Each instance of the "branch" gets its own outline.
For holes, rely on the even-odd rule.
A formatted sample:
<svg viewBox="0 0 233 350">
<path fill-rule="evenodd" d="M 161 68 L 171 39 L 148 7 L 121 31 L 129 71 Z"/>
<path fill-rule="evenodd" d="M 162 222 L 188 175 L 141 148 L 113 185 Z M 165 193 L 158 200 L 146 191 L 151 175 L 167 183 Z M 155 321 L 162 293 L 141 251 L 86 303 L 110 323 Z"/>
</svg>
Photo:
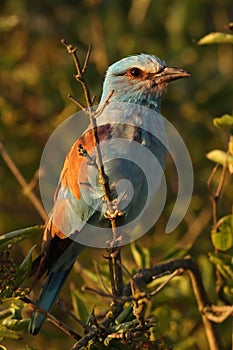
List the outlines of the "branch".
<svg viewBox="0 0 233 350">
<path fill-rule="evenodd" d="M 87 346 L 87 344 L 90 342 L 88 341 L 92 341 L 94 342 L 97 338 L 98 329 L 97 328 L 95 325 L 93 325 L 87 334 L 79 341 L 72 346 L 71 350 L 80 350 Z"/>
<path fill-rule="evenodd" d="M 45 316 L 48 320 L 64 332 L 73 338 L 77 340 L 82 338 L 80 335 L 73 331 L 66 325 L 60 321 L 58 320 L 52 315 L 36 304 L 30 299 L 27 297 L 21 297 L 20 300 L 27 304 L 31 305 L 33 308 L 35 310 L 39 312 Z"/>
<path fill-rule="evenodd" d="M 217 202 L 216 200 L 213 192 L 211 188 L 211 185 L 213 178 L 217 171 L 219 167 L 219 164 L 216 164 L 211 173 L 207 181 L 207 185 L 210 196 L 211 201 L 212 205 L 212 208 L 213 224 L 215 228 L 217 224 L 217 213 L 216 208 L 217 210 L 216 204 L 217 206 Z"/>
<path fill-rule="evenodd" d="M 155 295 L 161 291 L 173 278 L 182 274 L 183 274 L 184 270 L 181 268 L 179 269 L 178 269 L 173 272 L 172 273 L 157 289 L 156 287 L 156 290 L 150 293 L 150 295 L 151 297 Z"/>
<path fill-rule="evenodd" d="M 138 285 L 148 284 L 156 277 L 173 273 L 177 270 L 181 269 L 189 271 L 190 278 L 192 285 L 193 290 L 196 298 L 199 310 L 201 314 L 204 327 L 209 344 L 210 350 L 222 350 L 223 348 L 215 327 L 215 326 L 209 319 L 205 313 L 206 307 L 211 305 L 203 284 L 201 273 L 197 264 L 190 258 L 184 258 L 167 262 L 167 263 L 160 264 L 149 269 L 145 269 L 140 271 L 133 277 L 133 281 Z M 123 295 L 131 296 L 131 286 L 129 282 L 124 288 Z"/>
<path fill-rule="evenodd" d="M 225 161 L 222 167 L 220 179 L 218 184 L 216 190 L 212 190 L 211 186 L 212 182 L 213 179 L 216 173 L 220 166 L 219 164 L 216 164 L 211 173 L 207 182 L 207 186 L 209 191 L 210 198 L 212 206 L 213 226 L 213 230 L 212 228 L 211 233 L 218 230 L 218 221 L 217 208 L 219 201 L 223 188 L 227 173 L 228 169 L 228 159 L 231 153 L 230 145 L 230 141 L 229 139 L 227 153 Z M 216 282 L 216 291 L 220 299 L 225 302 L 225 298 L 222 294 L 222 290 L 223 282 L 224 278 L 220 271 L 215 266 Z M 218 251 L 215 246 L 215 252 L 217 252 Z"/>
<path fill-rule="evenodd" d="M 206 316 L 209 320 L 214 322 L 217 323 L 221 323 L 230 317 L 233 317 L 233 306 L 231 305 L 217 306 L 219 305 L 209 305 L 211 306 L 207 306 L 204 310 Z"/>
<path fill-rule="evenodd" d="M 100 147 L 100 143 L 96 119 L 103 111 L 109 102 L 114 92 L 112 91 L 104 103 L 95 112 L 93 106 L 95 95 L 92 98 L 84 75 L 87 69 L 91 51 L 91 46 L 89 46 L 82 68 L 77 52 L 77 48 L 66 43 L 64 39 L 60 42 L 66 47 L 68 53 L 71 54 L 76 68 L 75 79 L 81 84 L 84 94 L 86 102 L 86 107 L 73 96 L 69 96 L 80 108 L 86 112 L 89 118 L 93 135 L 94 145 L 96 152 L 96 162 L 98 170 L 98 179 L 104 193 L 104 197 L 103 199 L 107 205 L 107 210 L 104 216 L 110 221 L 113 239 L 108 248 L 109 258 L 109 267 L 113 294 L 118 296 L 122 294 L 123 286 L 123 279 L 121 265 L 121 255 L 119 245 L 119 241 L 123 238 L 118 235 L 116 221 L 118 217 L 123 215 L 123 213 L 117 209 L 117 203 L 113 199 L 112 192 L 110 188 L 109 179 L 105 171 Z M 121 307 L 121 305 L 117 305 L 116 308 Z"/>
<path fill-rule="evenodd" d="M 75 79 L 80 82 L 82 86 L 87 106 L 86 107 L 81 103 L 77 99 L 70 95 L 69 96 L 72 100 L 74 102 L 82 109 L 87 113 L 90 120 L 91 127 L 93 132 L 94 146 L 96 150 L 96 162 L 98 167 L 99 183 L 101 184 L 105 194 L 105 199 L 109 206 L 110 213 L 113 214 L 112 205 L 112 196 L 109 184 L 109 180 L 106 174 L 104 169 L 102 157 L 100 149 L 100 145 L 98 132 L 96 120 L 96 113 L 93 108 L 93 98 L 92 98 L 84 75 L 86 71 L 90 54 L 91 47 L 89 45 L 88 51 L 86 55 L 85 60 L 83 67 L 82 68 L 77 54 L 77 48 L 73 46 L 66 43 L 64 39 L 60 42 L 66 47 L 68 54 L 69 52 L 72 56 L 76 69 Z M 113 93 L 112 92 L 98 112 L 98 115 L 103 112 L 103 110 L 109 102 L 110 99 Z"/>
<path fill-rule="evenodd" d="M 8 153 L 1 141 L 0 144 L 0 153 L 6 164 L 21 186 L 23 190 L 23 194 L 27 197 L 28 197 L 31 202 L 38 212 L 43 220 L 46 221 L 47 219 L 47 215 L 41 203 L 37 197 L 32 190 L 31 185 L 27 183 L 25 179 L 21 173 Z"/>
<path fill-rule="evenodd" d="M 76 322 L 85 330 L 86 330 L 86 326 L 85 323 L 84 323 L 78 318 L 77 317 L 74 313 L 70 311 L 68 307 L 66 305 L 64 301 L 65 300 L 58 299 L 57 302 L 57 306 L 64 312 L 68 315 Z"/>
</svg>

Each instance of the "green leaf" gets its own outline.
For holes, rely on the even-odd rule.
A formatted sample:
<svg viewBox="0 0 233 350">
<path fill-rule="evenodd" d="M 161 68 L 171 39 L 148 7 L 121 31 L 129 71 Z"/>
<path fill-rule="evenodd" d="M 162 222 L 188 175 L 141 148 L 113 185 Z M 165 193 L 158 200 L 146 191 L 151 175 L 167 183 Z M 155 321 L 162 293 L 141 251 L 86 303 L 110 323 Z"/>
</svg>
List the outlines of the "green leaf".
<svg viewBox="0 0 233 350">
<path fill-rule="evenodd" d="M 216 163 L 223 165 L 227 162 L 227 166 L 232 166 L 233 164 L 233 156 L 231 155 L 229 155 L 225 152 L 221 150 L 216 149 L 216 150 L 211 151 L 205 155 L 210 160 Z"/>
<path fill-rule="evenodd" d="M 22 313 L 23 305 L 24 304 L 16 302 L 18 303 L 12 303 L 9 308 L 9 309 L 11 312 L 11 318 L 19 320 L 22 320 Z"/>
<path fill-rule="evenodd" d="M 197 43 L 198 45 L 213 44 L 224 44 L 228 43 L 229 44 L 233 44 L 233 36 L 232 34 L 228 34 L 219 32 L 212 32 L 214 33 L 210 33 L 200 39 Z"/>
<path fill-rule="evenodd" d="M 122 323 L 118 325 L 116 325 L 110 328 L 111 334 L 110 334 L 105 338 L 104 343 L 105 346 L 109 346 L 111 341 L 116 339 L 116 333 L 120 334 L 130 330 L 130 329 L 134 329 L 138 324 L 138 320 L 135 320 L 134 318 L 134 320 L 127 322 Z"/>
<path fill-rule="evenodd" d="M 36 348 L 28 345 L 26 343 L 26 347 L 25 350 L 36 350 Z"/>
<path fill-rule="evenodd" d="M 169 306 L 167 305 L 163 305 L 161 306 L 157 306 L 154 312 L 154 314 L 157 320 L 158 320 L 158 325 L 157 323 L 156 327 L 159 327 L 159 331 L 162 333 L 166 332 L 167 329 L 169 329 L 171 320 L 171 310 Z"/>
<path fill-rule="evenodd" d="M 225 252 L 233 246 L 233 216 L 231 215 L 227 215 L 219 220 L 217 224 L 217 229 L 212 231 L 211 237 L 213 245 L 217 249 Z"/>
<path fill-rule="evenodd" d="M 89 269 L 87 269 L 83 268 L 82 270 L 82 274 L 86 276 L 90 279 L 90 281 L 96 284 L 99 284 L 99 279 L 97 274 L 93 272 Z"/>
<path fill-rule="evenodd" d="M 9 329 L 15 331 L 27 331 L 30 320 L 31 319 L 25 319 L 19 320 L 11 318 L 6 318 L 2 323 L 2 325 L 7 327 Z"/>
<path fill-rule="evenodd" d="M 230 286 L 226 285 L 223 287 L 223 291 L 224 293 L 226 298 L 228 299 L 229 303 L 233 304 L 233 285 Z"/>
<path fill-rule="evenodd" d="M 233 153 L 233 135 L 230 135 L 229 140 L 228 149 L 229 147 L 229 151 L 232 155 Z"/>
<path fill-rule="evenodd" d="M 2 32 L 6 32 L 10 31 L 16 27 L 20 22 L 20 17 L 14 14 L 13 15 L 3 16 L 1 16 L 0 27 L 0 31 Z"/>
<path fill-rule="evenodd" d="M 9 247 L 8 246 L 16 243 L 26 239 L 36 234 L 39 234 L 43 232 L 44 227 L 42 226 L 34 226 L 28 228 L 22 229 L 1 235 L 0 238 L 0 251 L 4 250 Z"/>
<path fill-rule="evenodd" d="M 231 255 L 219 252 L 215 253 L 209 253 L 209 257 L 210 261 L 214 264 L 226 280 L 232 283 L 233 275 L 233 266 L 232 257 Z"/>
<path fill-rule="evenodd" d="M 84 300 L 83 302 L 83 297 L 79 291 L 77 290 L 73 291 L 72 291 L 71 295 L 74 312 L 75 315 L 80 318 L 81 321 L 86 324 L 87 320 L 89 317 L 89 313 L 86 306 Z"/>
<path fill-rule="evenodd" d="M 30 250 L 25 258 L 16 272 L 15 283 L 15 288 L 18 288 L 29 274 L 31 270 L 32 262 L 32 252 L 36 246 L 35 244 Z"/>
<path fill-rule="evenodd" d="M 186 245 L 188 246 L 184 248 L 178 247 L 180 246 L 174 247 L 172 247 L 166 254 L 163 258 L 164 261 L 172 259 L 176 259 L 184 257 L 187 253 L 191 247 L 191 245 Z"/>
<path fill-rule="evenodd" d="M 133 328 L 138 325 L 138 321 L 137 319 L 133 319 L 133 320 L 127 322 L 119 323 L 121 324 L 116 324 L 110 328 L 110 330 L 112 333 L 119 332 L 124 332 L 132 328 Z"/>
<path fill-rule="evenodd" d="M 132 303 L 129 304 L 129 305 L 125 307 L 121 313 L 119 314 L 115 320 L 115 323 L 118 324 L 119 324 L 126 320 L 132 313 L 133 307 Z"/>
<path fill-rule="evenodd" d="M 0 338 L 7 338 L 14 339 L 18 340 L 16 339 L 21 339 L 21 336 L 16 333 L 15 331 L 11 330 L 6 327 L 2 325 L 0 325 Z"/>
<path fill-rule="evenodd" d="M 7 350 L 7 348 L 5 346 L 1 345 L 0 346 L 0 350 Z"/>
<path fill-rule="evenodd" d="M 233 125 L 233 116 L 232 116 L 228 114 L 224 114 L 224 115 L 218 118 L 214 118 L 213 120 L 213 124 L 217 127 L 222 128 L 231 128 Z"/>
<path fill-rule="evenodd" d="M 148 268 L 151 266 L 150 259 L 150 251 L 146 248 L 141 246 L 141 245 L 134 242 L 135 243 L 131 243 L 131 251 L 133 255 L 135 261 L 138 267 L 138 268 L 143 269 Z"/>
<path fill-rule="evenodd" d="M 0 320 L 2 320 L 12 315 L 12 311 L 9 309 L 4 309 L 6 310 L 1 310 L 0 313 Z"/>
</svg>

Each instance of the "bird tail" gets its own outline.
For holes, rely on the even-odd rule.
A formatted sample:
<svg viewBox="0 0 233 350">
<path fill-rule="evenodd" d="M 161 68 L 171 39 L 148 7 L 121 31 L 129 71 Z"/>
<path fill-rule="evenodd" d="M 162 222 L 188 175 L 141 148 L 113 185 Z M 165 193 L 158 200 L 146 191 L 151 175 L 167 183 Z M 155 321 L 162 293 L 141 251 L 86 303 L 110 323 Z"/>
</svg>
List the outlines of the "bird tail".
<svg viewBox="0 0 233 350">
<path fill-rule="evenodd" d="M 68 276 L 73 265 L 77 257 L 82 251 L 84 248 L 84 246 L 76 242 L 72 242 L 64 252 L 60 256 L 53 266 L 48 270 L 48 274 L 41 292 L 37 305 L 46 311 L 49 312 L 53 305 L 61 289 L 63 284 Z M 28 332 L 33 335 L 37 334 L 46 318 L 46 316 L 35 310 L 32 314 L 31 319 L 29 326 Z"/>
<path fill-rule="evenodd" d="M 67 270 L 57 271 L 53 272 L 49 272 L 46 281 L 39 299 L 37 303 L 38 306 L 42 308 L 46 311 L 50 310 L 58 295 L 60 290 L 70 271 L 72 267 L 72 264 Z M 30 334 L 35 335 L 38 333 L 42 325 L 46 318 L 47 317 L 37 311 L 33 311 L 31 318 L 31 320 L 29 326 L 29 330 L 28 330 Z"/>
</svg>

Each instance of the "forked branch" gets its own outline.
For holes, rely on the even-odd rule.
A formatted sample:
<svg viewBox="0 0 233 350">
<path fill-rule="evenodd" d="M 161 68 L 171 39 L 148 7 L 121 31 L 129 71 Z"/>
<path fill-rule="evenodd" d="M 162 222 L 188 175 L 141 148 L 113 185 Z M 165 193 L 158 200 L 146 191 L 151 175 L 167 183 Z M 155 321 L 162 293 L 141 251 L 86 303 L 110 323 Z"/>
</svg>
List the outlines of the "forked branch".
<svg viewBox="0 0 233 350">
<path fill-rule="evenodd" d="M 97 125 L 97 117 L 102 113 L 109 102 L 114 92 L 112 91 L 103 104 L 96 110 L 94 110 L 93 105 L 95 99 L 95 95 L 92 98 L 85 76 L 91 52 L 91 46 L 89 46 L 84 62 L 83 67 L 81 64 L 77 53 L 78 49 L 62 40 L 62 44 L 66 47 L 68 53 L 71 54 L 76 68 L 75 78 L 81 85 L 85 96 L 86 106 L 85 106 L 78 100 L 74 97 L 70 95 L 71 100 L 88 115 L 93 135 L 94 145 L 96 152 L 96 163 L 98 171 L 99 182 L 102 187 L 104 194 L 103 200 L 107 203 L 107 210 L 105 214 L 106 218 L 109 219 L 112 231 L 112 241 L 108 247 L 109 257 L 109 267 L 113 294 L 120 296 L 122 294 L 123 286 L 123 281 L 121 265 L 121 259 L 120 248 L 118 248 L 120 236 L 118 238 L 116 221 L 118 217 L 122 215 L 122 212 L 118 210 L 117 205 L 113 200 L 112 192 L 110 188 L 109 179 L 105 171 L 100 146 L 100 142 Z"/>
</svg>

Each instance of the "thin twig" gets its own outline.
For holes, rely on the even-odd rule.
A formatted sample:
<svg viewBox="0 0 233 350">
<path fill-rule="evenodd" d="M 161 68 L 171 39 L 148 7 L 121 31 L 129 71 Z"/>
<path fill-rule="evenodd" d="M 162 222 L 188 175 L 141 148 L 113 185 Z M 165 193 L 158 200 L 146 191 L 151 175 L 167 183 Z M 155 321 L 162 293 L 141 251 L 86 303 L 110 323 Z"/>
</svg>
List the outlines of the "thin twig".
<svg viewBox="0 0 233 350">
<path fill-rule="evenodd" d="M 132 295 L 134 295 L 135 288 L 136 289 L 137 289 L 141 292 L 142 292 L 142 288 L 141 290 L 140 286 L 137 285 L 133 279 L 133 277 L 129 270 L 122 264 L 121 265 L 122 271 L 123 269 L 129 278 L 131 283 Z M 119 262 L 118 263 L 119 265 Z"/>
<path fill-rule="evenodd" d="M 174 277 L 181 275 L 184 271 L 183 269 L 178 269 L 174 271 L 161 285 L 152 292 L 150 294 L 151 297 L 155 295 L 161 291 Z"/>
<path fill-rule="evenodd" d="M 91 43 L 88 47 L 88 49 L 85 59 L 82 70 L 82 74 L 86 74 L 85 73 L 87 69 L 90 56 L 92 48 Z"/>
<path fill-rule="evenodd" d="M 27 197 L 28 197 L 31 202 L 38 212 L 43 220 L 46 221 L 47 219 L 47 215 L 41 203 L 37 197 L 32 190 L 31 186 L 27 182 L 23 176 L 10 156 L 1 141 L 0 144 L 0 152 L 2 157 L 10 170 L 23 189 L 23 194 Z"/>
<path fill-rule="evenodd" d="M 78 100 L 73 96 L 70 94 L 69 93 L 68 97 L 72 102 L 76 104 L 79 108 L 85 112 L 86 112 L 86 107 Z"/>
<path fill-rule="evenodd" d="M 216 173 L 219 168 L 219 164 L 216 164 L 211 173 L 207 181 L 207 185 L 209 192 L 212 205 L 212 209 L 213 223 L 214 228 L 216 228 L 217 224 L 217 202 L 214 194 L 212 188 L 211 190 L 211 185 L 213 178 L 214 177 Z"/>
<path fill-rule="evenodd" d="M 98 331 L 97 327 L 93 325 L 89 330 L 89 332 L 77 342 L 72 346 L 71 350 L 80 350 L 87 346 L 87 345 L 89 342 L 90 341 L 94 342 L 97 338 Z"/>
<path fill-rule="evenodd" d="M 97 274 L 103 287 L 107 293 L 108 294 L 110 294 L 110 292 L 105 282 L 101 273 L 100 267 L 98 263 L 96 261 L 95 267 L 96 265 Z"/>
<path fill-rule="evenodd" d="M 28 185 L 28 189 L 26 187 L 26 192 L 29 189 L 32 191 L 38 182 L 40 174 L 40 173 L 42 170 L 37 169 L 34 174 L 32 179 Z"/>
<path fill-rule="evenodd" d="M 96 98 L 96 95 L 93 95 L 92 99 L 91 103 L 92 101 L 92 104 L 93 106 Z"/>
<path fill-rule="evenodd" d="M 98 117 L 104 110 L 109 103 L 112 96 L 113 96 L 114 92 L 114 90 L 112 90 L 106 100 L 96 109 L 95 114 L 95 118 L 99 118 Z"/>
<path fill-rule="evenodd" d="M 225 180 L 228 168 L 228 159 L 230 155 L 230 153 L 229 148 L 226 155 L 226 159 L 222 169 L 220 180 L 216 191 L 215 196 L 216 200 L 219 199 L 223 189 L 223 187 Z"/>
<path fill-rule="evenodd" d="M 119 248 L 113 248 L 112 252 L 113 260 L 114 271 L 115 277 L 116 291 L 116 295 L 122 295 L 124 285 L 123 282 L 123 275 L 121 265 L 122 267 L 121 256 L 121 249 Z"/>
<path fill-rule="evenodd" d="M 58 320 L 52 315 L 36 304 L 29 298 L 27 297 L 21 297 L 20 300 L 27 304 L 31 305 L 33 308 L 35 310 L 39 312 L 45 316 L 48 320 L 65 333 L 77 340 L 81 339 L 82 338 L 80 335 L 73 331 L 66 325 L 62 322 Z"/>
<path fill-rule="evenodd" d="M 217 206 L 222 192 L 226 176 L 228 169 L 228 159 L 230 155 L 230 147 L 228 144 L 228 148 L 225 162 L 224 162 L 221 173 L 220 180 L 218 184 L 217 188 L 214 192 L 211 188 L 211 185 L 213 178 L 217 171 L 219 167 L 219 164 L 216 165 L 212 171 L 209 178 L 207 182 L 208 190 L 209 188 L 210 197 L 212 205 L 213 224 L 213 228 L 211 232 L 211 233 L 218 230 L 218 229 Z M 222 295 L 223 277 L 220 271 L 216 268 L 215 270 L 216 278 L 216 291 L 220 298 L 224 301 L 225 301 L 225 299 Z M 218 250 L 215 246 L 215 252 L 219 251 Z"/>
<path fill-rule="evenodd" d="M 106 293 L 101 290 L 97 289 L 87 286 L 84 286 L 83 285 L 82 290 L 86 292 L 90 292 L 96 294 L 105 298 L 107 298 L 111 299 L 115 301 L 122 302 L 120 303 L 127 301 L 125 300 L 129 300 L 129 298 L 123 297 L 118 297 L 115 295 L 108 293 Z"/>
<path fill-rule="evenodd" d="M 109 253 L 109 272 L 111 284 L 111 287 L 113 295 L 117 295 L 116 287 L 115 282 L 114 267 L 114 261 L 111 257 Z"/>
<path fill-rule="evenodd" d="M 207 225 L 209 222 L 211 218 L 211 212 L 209 207 L 207 206 L 202 209 L 200 213 L 196 216 L 192 214 L 190 209 L 189 214 L 186 215 L 185 220 L 189 229 L 186 232 L 182 237 L 176 244 L 175 246 L 178 248 L 186 249 L 190 249 L 196 241 L 197 239 L 203 231 L 203 230 Z"/>
<path fill-rule="evenodd" d="M 84 94 L 87 106 L 86 107 L 86 112 L 88 115 L 93 135 L 94 145 L 96 152 L 96 162 L 98 169 L 98 180 L 104 191 L 104 200 L 107 205 L 107 210 L 105 214 L 106 218 L 108 218 L 111 224 L 112 234 L 113 238 L 111 248 L 109 253 L 112 260 L 109 258 L 109 267 L 112 284 L 112 291 L 114 295 L 121 295 L 123 288 L 123 279 L 121 265 L 121 257 L 120 248 L 114 248 L 115 245 L 119 243 L 119 239 L 117 231 L 116 219 L 120 216 L 122 216 L 122 212 L 118 210 L 116 203 L 113 202 L 112 193 L 110 188 L 109 179 L 105 171 L 100 147 L 100 143 L 96 119 L 108 104 L 113 93 L 112 91 L 107 99 L 97 111 L 94 111 L 93 106 L 94 97 L 91 96 L 86 80 L 84 76 L 88 65 L 91 51 L 91 47 L 89 46 L 82 68 L 77 53 L 77 48 L 66 43 L 63 39 L 62 43 L 66 48 L 68 53 L 71 54 L 76 68 L 75 79 L 81 84 Z M 85 106 L 72 96 L 69 97 L 82 109 L 85 109 Z M 118 305 L 117 307 L 122 307 Z"/>
<path fill-rule="evenodd" d="M 221 306 L 215 305 L 211 305 L 207 307 L 203 310 L 203 311 L 208 319 L 216 323 L 221 323 L 230 317 L 233 317 L 233 306 L 231 305 L 225 305 Z"/>
<path fill-rule="evenodd" d="M 142 292 L 138 295 L 134 295 L 132 292 L 132 296 L 118 296 L 111 294 L 106 293 L 98 289 L 87 286 L 83 286 L 82 289 L 82 291 L 93 293 L 105 298 L 107 298 L 122 304 L 126 302 L 134 301 L 138 301 L 137 302 L 146 297 L 147 297 L 147 294 L 144 292 Z M 115 316 L 114 320 L 116 318 Z"/>
<path fill-rule="evenodd" d="M 63 311 L 67 314 L 76 322 L 84 329 L 86 329 L 86 325 L 72 312 L 67 308 L 64 301 L 60 299 L 58 299 L 57 302 L 58 307 L 60 307 L 62 311 Z"/>
<path fill-rule="evenodd" d="M 217 227 L 217 205 L 219 201 L 220 196 L 222 192 L 226 176 L 228 168 L 228 158 L 230 155 L 230 150 L 228 149 L 225 162 L 224 163 L 222 168 L 220 180 L 218 184 L 217 188 L 214 192 L 211 188 L 211 184 L 214 176 L 219 168 L 219 164 L 216 164 L 211 173 L 207 182 L 207 184 L 209 191 L 212 204 L 213 222 L 214 229 L 218 228 Z"/>
</svg>

